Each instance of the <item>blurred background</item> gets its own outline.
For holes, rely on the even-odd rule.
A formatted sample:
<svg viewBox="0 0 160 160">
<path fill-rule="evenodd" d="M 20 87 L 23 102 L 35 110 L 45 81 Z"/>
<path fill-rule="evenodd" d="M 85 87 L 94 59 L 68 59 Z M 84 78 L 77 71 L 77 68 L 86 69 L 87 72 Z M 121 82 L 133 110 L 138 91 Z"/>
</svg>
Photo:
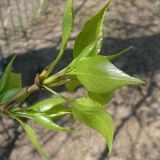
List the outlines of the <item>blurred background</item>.
<svg viewBox="0 0 160 160">
<path fill-rule="evenodd" d="M 57 160 L 160 160 L 160 63 L 160 0 L 113 0 L 113 1 L 106 15 L 104 23 L 104 41 L 102 51 L 103 55 L 111 54 L 133 45 L 135 48 L 123 55 L 113 61 L 114 64 L 129 74 L 140 78 L 146 82 L 146 85 L 125 87 L 116 92 L 115 96 L 107 106 L 107 110 L 112 114 L 116 128 L 112 154 L 108 155 L 107 147 L 105 141 L 99 134 L 79 123 L 72 120 L 71 117 L 66 117 L 57 123 L 75 128 L 75 132 L 71 133 L 60 133 L 49 131 L 30 121 L 29 122 L 35 130 L 44 148 L 51 158 Z M 18 54 L 13 67 L 14 71 L 23 73 L 23 86 L 33 84 L 35 75 L 40 71 L 55 58 L 59 50 L 61 39 L 61 26 L 64 7 L 66 0 L 0 0 L 0 74 L 1 74 L 11 56 Z M 42 160 L 26 137 L 21 127 L 12 121 L 0 116 L 0 160 Z M 68 44 L 67 49 L 56 70 L 58 70 L 67 65 L 72 60 L 72 50 L 75 38 L 88 17 L 100 9 L 106 2 L 105 0 L 74 0 L 75 18 L 75 23 L 73 32 Z M 85 95 L 85 91 L 81 88 L 77 89 L 75 93 L 67 93 L 63 87 L 57 89 L 64 95 L 74 97 L 81 97 Z M 31 95 L 27 102 L 29 104 L 36 100 L 50 96 L 49 94 L 42 92 Z"/>
</svg>

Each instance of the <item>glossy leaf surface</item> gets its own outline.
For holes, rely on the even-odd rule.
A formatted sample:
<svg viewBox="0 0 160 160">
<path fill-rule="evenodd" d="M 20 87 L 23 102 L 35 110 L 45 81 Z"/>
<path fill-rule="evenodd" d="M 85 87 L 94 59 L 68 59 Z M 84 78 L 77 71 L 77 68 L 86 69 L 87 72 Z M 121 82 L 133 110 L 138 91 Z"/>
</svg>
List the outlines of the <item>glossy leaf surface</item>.
<svg viewBox="0 0 160 160">
<path fill-rule="evenodd" d="M 134 47 L 132 46 L 130 47 L 129 47 L 119 52 L 112 55 L 107 56 L 108 61 L 109 60 L 113 60 L 112 59 L 116 58 L 125 53 Z"/>
<path fill-rule="evenodd" d="M 76 57 L 75 61 L 76 61 L 81 58 L 84 57 L 94 56 L 95 54 L 94 53 L 96 49 L 97 45 L 97 44 L 101 42 L 101 38 L 103 37 L 100 37 L 98 38 L 91 43 L 87 46 L 86 45 L 86 49 L 85 47 L 80 54 L 79 53 L 78 57 Z"/>
<path fill-rule="evenodd" d="M 47 115 L 43 113 L 29 112 L 25 111 L 21 109 L 17 110 L 13 110 L 13 112 L 12 113 L 16 116 L 24 117 L 32 120 L 49 129 L 55 131 L 70 131 L 69 129 L 65 129 L 65 128 L 59 126 L 52 121 Z"/>
<path fill-rule="evenodd" d="M 67 45 L 67 43 L 71 33 L 73 25 L 73 4 L 72 0 L 67 0 L 67 2 L 64 12 L 64 14 L 62 28 L 62 37 L 61 48 L 59 53 L 55 60 L 56 61 L 53 61 L 49 68 L 48 73 L 45 75 L 48 76 L 54 68 L 55 66 L 58 62 L 62 56 Z"/>
<path fill-rule="evenodd" d="M 4 90 L 7 85 L 8 79 L 11 73 L 12 65 L 15 58 L 14 56 L 11 61 L 9 63 L 6 69 L 5 70 L 4 74 L 3 75 L 0 80 L 0 93 Z"/>
<path fill-rule="evenodd" d="M 100 133 L 106 140 L 108 144 L 109 149 L 110 153 L 112 149 L 112 145 L 114 129 L 112 120 L 111 116 L 107 113 L 105 112 L 104 107 L 95 101 L 86 98 L 82 98 L 74 101 L 73 104 L 72 110 L 74 118 L 78 120 L 86 125 Z"/>
<path fill-rule="evenodd" d="M 46 154 L 43 150 L 39 142 L 33 129 L 27 124 L 19 120 L 18 120 L 24 129 L 26 133 L 26 135 L 27 135 L 29 139 L 37 150 L 45 159 L 45 160 L 49 160 L 49 159 Z"/>
<path fill-rule="evenodd" d="M 6 89 L 15 88 L 22 88 L 22 78 L 21 74 L 17 73 L 15 73 L 11 72 L 10 76 L 8 78 L 6 86 Z"/>
<path fill-rule="evenodd" d="M 73 24 L 73 6 L 72 2 L 73 4 L 72 0 L 68 0 L 65 8 L 63 20 L 62 31 L 62 46 L 60 46 L 64 49 L 63 50 L 66 48 L 66 45 L 70 36 L 72 30 Z"/>
<path fill-rule="evenodd" d="M 68 82 L 67 82 L 65 86 L 66 86 L 66 88 L 69 92 L 73 92 L 77 87 L 81 85 L 81 83 L 77 80 L 72 80 Z"/>
<path fill-rule="evenodd" d="M 31 109 L 38 112 L 44 112 L 48 110 L 49 110 L 57 105 L 64 103 L 66 101 L 62 98 L 48 98 L 50 99 L 46 99 L 36 103 L 29 107 L 28 109 Z"/>
<path fill-rule="evenodd" d="M 133 84 L 143 84 L 143 82 L 135 78 L 128 75 L 122 71 L 120 70 L 109 61 L 108 62 L 107 57 L 101 56 L 94 56 L 96 57 L 91 57 L 81 58 L 81 60 L 77 64 L 73 70 L 69 73 L 67 74 L 76 75 L 79 80 L 85 87 L 88 91 L 96 93 L 105 93 L 112 92 L 117 89 L 126 85 Z"/>
<path fill-rule="evenodd" d="M 88 92 L 88 96 L 92 99 L 98 102 L 103 105 L 107 104 L 112 98 L 114 96 L 114 92 L 105 93 L 103 94 L 99 94 L 92 92 Z"/>
<path fill-rule="evenodd" d="M 11 89 L 10 89 L 5 92 L 1 95 L 0 96 L 0 103 L 4 103 L 10 101 L 15 95 L 21 91 L 21 88 L 13 88 Z"/>
<path fill-rule="evenodd" d="M 66 115 L 67 114 L 71 114 L 71 108 L 69 107 L 59 105 L 57 106 L 56 106 L 53 108 L 45 112 L 45 115 L 46 113 L 48 117 L 49 116 L 51 118 L 58 118 Z"/>
<path fill-rule="evenodd" d="M 15 57 L 13 57 L 9 63 L 6 69 L 5 70 L 5 71 L 0 80 L 0 94 L 1 92 L 0 99 L 0 103 L 3 103 L 11 100 L 11 98 L 12 98 L 20 91 L 22 86 L 21 81 L 21 74 L 13 73 L 11 72 L 12 68 L 12 65 L 14 61 Z"/>
<path fill-rule="evenodd" d="M 77 37 L 75 43 L 74 48 L 73 55 L 75 58 L 90 44 L 97 39 L 101 37 L 101 39 L 97 45 L 95 51 L 94 50 L 93 54 L 98 54 L 100 52 L 102 44 L 102 29 L 104 16 L 105 12 L 108 7 L 110 3 L 110 0 L 98 13 L 88 19 L 86 23 L 84 25 L 81 31 Z"/>
</svg>

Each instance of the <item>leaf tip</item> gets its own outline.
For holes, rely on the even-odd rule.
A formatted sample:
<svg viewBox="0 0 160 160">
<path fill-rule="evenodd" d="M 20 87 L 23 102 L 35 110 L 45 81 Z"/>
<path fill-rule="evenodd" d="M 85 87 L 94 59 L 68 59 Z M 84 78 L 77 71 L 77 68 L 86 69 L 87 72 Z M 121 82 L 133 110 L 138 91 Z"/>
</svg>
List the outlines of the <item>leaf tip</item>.
<svg viewBox="0 0 160 160">
<path fill-rule="evenodd" d="M 145 84 L 145 82 L 141 80 L 136 78 L 136 84 Z"/>
</svg>

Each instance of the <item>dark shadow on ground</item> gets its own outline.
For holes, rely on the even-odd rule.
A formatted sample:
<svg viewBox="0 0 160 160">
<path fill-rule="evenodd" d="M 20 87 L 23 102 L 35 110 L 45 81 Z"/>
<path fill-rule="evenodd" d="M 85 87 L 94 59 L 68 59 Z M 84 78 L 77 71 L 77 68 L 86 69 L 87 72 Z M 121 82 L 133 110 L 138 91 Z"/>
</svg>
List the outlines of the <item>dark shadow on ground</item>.
<svg viewBox="0 0 160 160">
<path fill-rule="evenodd" d="M 160 61 L 159 63 L 160 57 L 160 34 L 156 34 L 156 35 L 145 37 L 127 39 L 123 40 L 124 39 L 118 39 L 110 37 L 104 39 L 104 43 L 102 51 L 102 53 L 106 55 L 109 54 L 116 53 L 116 52 L 128 47 L 132 45 L 136 48 L 132 50 L 131 49 L 130 53 L 125 54 L 114 60 L 113 63 L 119 67 L 123 70 L 132 75 L 147 76 L 154 74 L 158 71 L 160 70 Z M 30 51 L 30 52 L 19 55 L 17 55 L 14 65 L 14 71 L 17 72 L 21 72 L 23 77 L 23 85 L 29 85 L 33 83 L 36 73 L 40 73 L 44 67 L 48 65 L 52 60 L 54 60 L 59 51 L 54 48 L 45 48 L 35 51 Z M 67 49 L 62 59 L 58 65 L 55 71 L 57 71 L 66 66 L 67 66 L 72 59 L 72 51 L 71 49 Z M 102 151 L 102 155 L 100 155 L 99 160 L 104 160 L 104 157 L 106 157 L 108 152 L 107 153 L 106 147 L 104 151 Z M 39 97 L 43 95 L 44 94 L 37 94 L 39 95 L 33 94 L 32 98 L 28 102 L 32 102 L 33 98 L 34 100 L 39 98 Z M 0 148 L 1 155 L 0 159 L 4 160 L 3 159 L 3 157 L 5 157 L 6 153 L 2 154 L 4 145 L 1 145 Z M 18 138 L 19 137 L 15 136 L 13 142 L 15 143 Z M 116 131 L 116 135 L 117 135 L 119 130 L 121 126 L 118 127 Z M 6 148 L 10 146 L 10 143 L 5 145 Z M 62 87 L 58 90 L 63 91 L 64 87 Z M 140 104 L 137 104 L 137 105 L 139 109 Z M 142 97 L 145 101 L 146 97 Z M 14 149 L 14 147 L 11 148 Z"/>
<path fill-rule="evenodd" d="M 146 37 L 134 38 L 122 40 L 123 39 L 109 38 L 105 39 L 102 51 L 103 54 L 110 54 L 115 53 L 126 48 L 130 46 L 134 46 L 134 49 L 131 49 L 128 53 L 121 56 L 113 61 L 113 62 L 123 70 L 130 74 L 139 74 L 137 75 L 143 74 L 147 74 L 150 72 L 152 72 L 160 69 L 160 65 L 159 61 L 160 57 L 160 42 L 159 44 L 160 38 L 160 34 L 155 34 L 157 35 L 154 35 Z"/>
<path fill-rule="evenodd" d="M 130 46 L 134 46 L 134 48 L 129 51 L 128 52 L 128 53 L 121 56 L 112 62 L 123 70 L 130 74 L 138 74 L 136 75 L 146 74 L 160 69 L 160 65 L 159 61 L 160 57 L 160 34 L 157 34 L 152 36 L 128 39 L 122 40 L 124 39 L 118 39 L 110 37 L 104 39 L 104 42 L 102 50 L 102 54 L 107 55 L 115 53 L 126 48 Z M 21 72 L 23 76 L 23 84 L 25 85 L 29 85 L 33 83 L 34 82 L 34 78 L 36 73 L 40 73 L 43 69 L 46 66 L 52 62 L 55 58 L 59 51 L 54 48 L 46 48 L 35 51 L 31 51 L 27 53 L 19 55 L 17 55 L 14 65 L 14 70 L 17 72 Z M 72 51 L 71 49 L 67 49 L 64 54 L 64 55 L 61 60 L 57 66 L 55 70 L 55 72 L 66 66 L 71 62 L 72 58 Z"/>
</svg>

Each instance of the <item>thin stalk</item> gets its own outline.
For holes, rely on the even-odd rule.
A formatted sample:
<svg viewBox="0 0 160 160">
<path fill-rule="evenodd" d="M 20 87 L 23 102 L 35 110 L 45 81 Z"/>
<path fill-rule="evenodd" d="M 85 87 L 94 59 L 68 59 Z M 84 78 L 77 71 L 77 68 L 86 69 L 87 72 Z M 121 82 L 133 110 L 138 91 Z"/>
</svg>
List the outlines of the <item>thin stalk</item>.
<svg viewBox="0 0 160 160">
<path fill-rule="evenodd" d="M 40 88 L 35 84 L 32 85 L 28 87 L 23 88 L 22 91 L 21 91 L 14 97 L 13 97 L 11 101 L 1 106 L 0 109 L 1 112 L 4 112 L 9 109 L 15 106 L 16 105 L 16 101 L 19 100 L 19 99 L 29 95 L 30 94 L 35 91 L 39 90 Z"/>
<path fill-rule="evenodd" d="M 18 99 L 20 99 L 22 97 L 32 93 L 32 92 L 36 91 L 40 89 L 36 84 L 34 84 L 28 87 L 25 87 L 20 93 L 15 96 L 12 100 L 15 101 Z"/>
<path fill-rule="evenodd" d="M 37 18 L 39 18 L 39 16 L 43 13 L 45 13 L 46 9 L 47 11 L 48 5 L 48 0 L 40 0 L 40 2 L 37 13 Z"/>
<path fill-rule="evenodd" d="M 31 16 L 30 25 L 32 25 L 36 23 L 33 21 L 36 21 L 37 11 L 37 7 L 33 1 L 34 0 L 30 0 L 31 6 L 31 11 L 32 9 L 31 14 Z"/>
<path fill-rule="evenodd" d="M 4 25 L 3 12 L 2 14 L 1 5 L 0 8 L 0 20 L 3 32 L 5 40 L 7 47 L 9 45 L 8 40 L 7 30 L 6 29 Z"/>
<path fill-rule="evenodd" d="M 24 35 L 25 29 L 26 28 L 24 28 L 22 19 L 21 12 L 18 0 L 16 0 L 16 5 L 18 13 L 19 24 L 20 26 L 20 30 Z"/>
<path fill-rule="evenodd" d="M 23 0 L 24 6 L 25 15 L 27 23 L 28 26 L 29 20 L 28 12 L 27 3 L 26 2 L 28 1 L 24 0 Z"/>
<path fill-rule="evenodd" d="M 48 87 L 44 85 L 43 88 L 44 88 L 53 94 L 57 96 L 61 96 L 60 97 L 62 96 L 56 92 Z"/>
<path fill-rule="evenodd" d="M 67 80 L 63 80 L 46 85 L 50 87 L 55 87 L 63 85 L 71 80 L 69 79 L 65 79 Z"/>
<path fill-rule="evenodd" d="M 61 58 L 63 54 L 64 50 L 62 47 L 58 55 L 52 64 L 51 64 L 45 77 L 48 77 L 49 75 L 57 64 Z"/>
<path fill-rule="evenodd" d="M 11 23 L 12 27 L 12 32 L 13 30 L 12 34 L 15 35 L 16 29 L 14 21 L 12 11 L 12 7 L 9 13 Z M 11 7 L 11 3 L 10 0 L 6 1 L 8 2 L 8 7 Z"/>
<path fill-rule="evenodd" d="M 50 92 L 51 93 L 62 98 L 67 101 L 69 102 L 73 101 L 71 99 L 67 98 L 56 92 L 50 88 L 44 85 L 43 88 L 44 88 Z"/>
<path fill-rule="evenodd" d="M 66 72 L 67 67 L 63 69 L 59 72 L 47 78 L 43 81 L 43 85 L 44 83 L 45 85 L 51 83 L 52 83 L 57 79 L 59 79 L 64 76 L 65 70 Z M 47 71 L 44 76 L 48 77 L 46 75 L 48 71 Z M 44 73 L 43 71 L 42 73 Z"/>
</svg>

